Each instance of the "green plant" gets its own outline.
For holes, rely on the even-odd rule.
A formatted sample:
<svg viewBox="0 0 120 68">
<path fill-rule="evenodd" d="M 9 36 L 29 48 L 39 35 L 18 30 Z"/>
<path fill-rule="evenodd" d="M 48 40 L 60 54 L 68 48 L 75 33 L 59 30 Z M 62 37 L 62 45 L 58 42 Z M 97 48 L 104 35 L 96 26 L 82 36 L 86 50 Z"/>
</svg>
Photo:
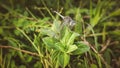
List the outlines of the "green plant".
<svg viewBox="0 0 120 68">
<path fill-rule="evenodd" d="M 67 27 L 63 27 L 62 31 L 60 28 L 61 24 L 60 26 L 59 22 L 55 21 L 52 26 L 51 28 L 46 28 L 41 31 L 41 33 L 46 34 L 44 35 L 48 35 L 48 37 L 43 38 L 43 42 L 46 44 L 47 48 L 50 53 L 52 57 L 51 56 L 53 64 L 51 65 L 54 65 L 56 67 L 60 65 L 61 67 L 65 68 L 68 63 L 69 63 L 70 59 L 70 55 L 79 55 L 89 50 L 89 46 L 87 46 L 84 42 L 80 41 L 76 41 L 75 43 L 75 38 L 79 36 L 79 34 L 72 31 Z"/>
</svg>

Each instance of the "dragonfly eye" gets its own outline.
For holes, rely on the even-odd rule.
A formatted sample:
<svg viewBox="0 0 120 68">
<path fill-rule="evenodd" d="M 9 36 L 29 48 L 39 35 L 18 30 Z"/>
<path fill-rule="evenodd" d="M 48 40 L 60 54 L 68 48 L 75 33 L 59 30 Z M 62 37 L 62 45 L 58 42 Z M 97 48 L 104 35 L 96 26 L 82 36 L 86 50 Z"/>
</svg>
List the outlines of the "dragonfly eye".
<svg viewBox="0 0 120 68">
<path fill-rule="evenodd" d="M 73 21 L 70 21 L 70 25 L 73 26 L 76 24 L 75 21 L 71 20 Z"/>
</svg>

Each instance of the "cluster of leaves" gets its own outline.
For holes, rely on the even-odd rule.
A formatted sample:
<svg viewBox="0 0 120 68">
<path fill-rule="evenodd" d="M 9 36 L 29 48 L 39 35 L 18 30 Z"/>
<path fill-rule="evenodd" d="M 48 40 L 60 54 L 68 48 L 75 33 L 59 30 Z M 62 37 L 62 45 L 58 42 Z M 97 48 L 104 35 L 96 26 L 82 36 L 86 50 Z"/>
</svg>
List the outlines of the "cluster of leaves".
<svg viewBox="0 0 120 68">
<path fill-rule="evenodd" d="M 119 43 L 120 37 L 119 39 L 120 33 L 120 24 L 119 20 L 120 12 L 120 8 L 117 7 L 114 11 L 113 6 L 114 8 L 116 4 L 116 1 L 112 1 L 110 0 L 106 1 L 98 0 L 99 1 L 91 0 L 87 1 L 81 0 L 77 2 L 72 0 L 62 1 L 55 1 L 52 3 L 54 1 L 43 0 L 38 1 L 34 1 L 30 0 L 27 4 L 26 1 L 28 0 L 24 1 L 19 1 L 20 4 L 16 3 L 17 4 L 13 4 L 17 1 L 9 0 L 8 2 L 4 1 L 0 2 L 0 9 L 3 11 L 0 11 L 0 21 L 1 19 L 0 26 L 0 67 L 3 68 L 59 68 L 59 67 L 63 68 L 67 67 L 68 68 L 104 68 L 102 67 L 108 68 L 117 66 L 119 68 L 120 66 L 120 57 L 119 53 L 120 49 Z M 65 7 L 63 13 L 63 14 L 71 16 L 76 22 L 75 28 L 72 30 L 68 28 L 70 27 L 65 26 L 61 30 L 61 25 L 62 21 L 59 20 L 59 16 L 57 14 L 56 16 L 52 13 L 50 9 L 51 7 L 54 9 L 60 10 L 61 13 L 62 11 L 62 6 L 64 6 Z M 10 7 L 6 5 L 11 5 L 11 7 Z M 81 4 L 79 5 L 76 4 Z M 23 8 L 26 7 L 25 9 Z"/>
<path fill-rule="evenodd" d="M 86 44 L 85 46 L 85 43 L 81 41 L 81 42 L 79 41 L 75 42 L 75 40 L 74 42 L 75 38 L 79 36 L 79 34 L 71 31 L 68 27 L 64 27 L 63 29 L 60 29 L 60 24 L 56 21 L 55 21 L 52 26 L 51 31 L 50 28 L 43 29 L 41 32 L 48 35 L 50 37 L 47 37 L 43 38 L 43 42 L 47 45 L 47 50 L 48 48 L 49 52 L 52 52 L 53 49 L 53 52 L 51 56 L 52 56 L 52 60 L 56 60 L 53 62 L 55 67 L 60 64 L 62 68 L 67 67 L 65 66 L 69 63 L 70 57 L 70 55 L 79 55 L 89 50 L 89 48 Z M 56 63 L 58 62 L 59 64 Z"/>
</svg>

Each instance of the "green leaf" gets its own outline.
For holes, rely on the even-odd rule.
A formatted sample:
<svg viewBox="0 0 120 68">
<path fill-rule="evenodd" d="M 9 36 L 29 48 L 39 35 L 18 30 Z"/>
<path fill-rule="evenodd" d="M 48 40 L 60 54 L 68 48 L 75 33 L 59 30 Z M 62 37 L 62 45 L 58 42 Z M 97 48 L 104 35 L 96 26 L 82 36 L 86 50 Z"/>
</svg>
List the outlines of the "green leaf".
<svg viewBox="0 0 120 68">
<path fill-rule="evenodd" d="M 21 18 L 17 20 L 12 21 L 14 22 L 13 23 L 15 26 L 20 27 L 25 26 L 23 25 L 27 22 L 25 22 L 25 18 Z"/>
<path fill-rule="evenodd" d="M 65 49 L 65 45 L 59 42 L 54 45 L 59 49 L 59 51 L 65 52 L 66 50 Z"/>
<path fill-rule="evenodd" d="M 109 16 L 111 17 L 112 16 L 120 16 L 120 8 L 111 13 L 110 14 Z"/>
<path fill-rule="evenodd" d="M 103 55 L 105 60 L 106 60 L 109 65 L 111 62 L 111 50 L 110 49 L 106 49 L 106 50 Z"/>
<path fill-rule="evenodd" d="M 83 42 L 78 42 L 76 45 L 79 47 L 74 51 L 71 53 L 74 55 L 82 54 L 88 51 L 89 51 L 90 47 L 88 46 Z"/>
<path fill-rule="evenodd" d="M 107 26 L 112 26 L 110 27 L 115 26 L 120 27 L 120 22 L 116 22 L 111 21 L 103 23 Z"/>
<path fill-rule="evenodd" d="M 68 47 L 68 51 L 65 53 L 69 53 L 76 50 L 78 47 L 75 45 L 71 45 Z"/>
<path fill-rule="evenodd" d="M 15 35 L 19 36 L 22 35 L 20 31 L 16 30 L 14 30 Z"/>
<path fill-rule="evenodd" d="M 42 62 L 41 64 L 38 60 L 34 65 L 34 67 L 32 68 L 42 68 Z"/>
<path fill-rule="evenodd" d="M 62 68 L 65 68 L 69 62 L 70 58 L 70 55 L 69 55 L 65 53 L 61 53 L 59 56 L 59 62 Z"/>
<path fill-rule="evenodd" d="M 101 16 L 99 15 L 97 15 L 93 18 L 91 18 L 91 22 L 90 23 L 93 27 L 98 24 L 98 23 L 101 18 Z"/>
<path fill-rule="evenodd" d="M 18 66 L 15 65 L 15 61 L 13 60 L 11 60 L 10 68 L 16 68 Z"/>
<path fill-rule="evenodd" d="M 41 34 L 51 36 L 49 37 L 54 37 L 55 36 L 55 32 L 52 31 L 51 28 L 44 28 L 46 29 L 42 29 L 40 30 Z"/>
<path fill-rule="evenodd" d="M 65 30 L 66 31 L 62 33 L 64 33 L 63 37 L 61 41 L 63 44 L 67 44 L 67 43 L 70 38 L 72 34 L 68 28 L 66 26 Z"/>
<path fill-rule="evenodd" d="M 29 16 L 29 13 L 26 11 L 24 11 L 24 15 L 27 16 Z"/>
<path fill-rule="evenodd" d="M 79 36 L 79 34 L 74 32 L 72 32 L 67 28 L 65 28 L 65 32 L 63 37 L 61 41 L 62 43 L 68 45 L 72 45 L 75 39 L 75 37 Z"/>
<path fill-rule="evenodd" d="M 82 32 L 82 18 L 80 14 L 78 12 L 76 15 L 76 22 L 77 20 L 75 27 L 75 32 L 79 33 L 80 35 Z"/>
<path fill-rule="evenodd" d="M 4 32 L 2 28 L 0 28 L 0 34 L 4 34 L 2 33 Z"/>
<path fill-rule="evenodd" d="M 98 68 L 97 65 L 93 64 L 92 65 L 91 63 L 90 68 Z"/>
<path fill-rule="evenodd" d="M 16 39 L 9 37 L 5 37 L 6 41 L 7 39 L 9 43 L 11 46 L 17 47 L 17 46 L 19 43 L 20 42 Z"/>
<path fill-rule="evenodd" d="M 120 30 L 113 30 L 115 31 L 110 31 L 109 34 L 114 34 L 112 35 L 120 36 Z"/>
<path fill-rule="evenodd" d="M 59 33 L 61 28 L 60 27 L 60 22 L 55 20 L 52 26 L 52 30 L 56 33 Z"/>
<path fill-rule="evenodd" d="M 76 37 L 80 35 L 79 34 L 74 32 L 69 39 L 67 43 L 67 45 L 72 45 Z"/>
<path fill-rule="evenodd" d="M 51 49 L 57 49 L 56 45 L 55 47 L 56 40 L 54 40 L 54 39 L 50 37 L 45 37 L 47 38 L 43 38 L 43 43 L 44 41 L 45 45 Z"/>
<path fill-rule="evenodd" d="M 33 60 L 33 57 L 26 54 L 24 55 L 25 59 L 25 62 L 29 63 L 30 62 Z"/>
</svg>

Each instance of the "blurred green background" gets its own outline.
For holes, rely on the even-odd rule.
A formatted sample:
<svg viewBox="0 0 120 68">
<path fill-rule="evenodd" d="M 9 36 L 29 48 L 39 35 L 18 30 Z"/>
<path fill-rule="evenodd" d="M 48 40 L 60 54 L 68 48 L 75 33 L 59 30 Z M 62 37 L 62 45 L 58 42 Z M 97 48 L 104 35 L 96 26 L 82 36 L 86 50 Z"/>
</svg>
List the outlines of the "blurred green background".
<svg viewBox="0 0 120 68">
<path fill-rule="evenodd" d="M 120 1 L 118 0 L 0 0 L 0 68 L 120 68 Z M 70 16 L 75 22 L 76 20 L 76 24 L 73 30 L 71 30 L 67 27 L 60 31 L 60 27 L 63 22 L 62 18 L 59 18 L 61 17 L 52 11 L 56 11 L 59 13 L 64 16 Z"/>
</svg>

